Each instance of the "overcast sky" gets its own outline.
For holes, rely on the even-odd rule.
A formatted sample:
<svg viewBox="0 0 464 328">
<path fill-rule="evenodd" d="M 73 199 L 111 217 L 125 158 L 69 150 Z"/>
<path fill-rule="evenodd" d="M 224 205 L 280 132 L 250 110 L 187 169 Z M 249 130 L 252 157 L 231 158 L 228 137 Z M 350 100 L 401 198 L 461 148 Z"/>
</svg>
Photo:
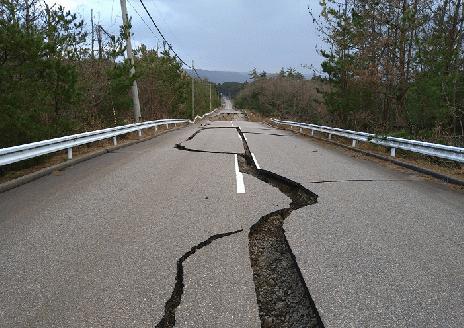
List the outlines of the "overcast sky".
<svg viewBox="0 0 464 328">
<path fill-rule="evenodd" d="M 145 4 L 167 39 L 182 58 L 189 63 L 194 59 L 196 68 L 246 72 L 255 67 L 260 71 L 276 72 L 282 67 L 294 67 L 303 72 L 310 73 L 302 65 L 314 65 L 319 67 L 321 59 L 316 50 L 316 46 L 321 44 L 307 9 L 309 5 L 319 12 L 317 0 L 183 0 L 144 0 Z M 120 0 L 46 0 L 49 4 L 58 3 L 71 10 L 80 14 L 86 21 L 90 23 L 90 9 L 94 9 L 95 20 L 111 33 L 117 33 L 121 20 Z M 127 7 L 133 22 L 134 44 L 144 43 L 150 47 L 156 47 L 157 41 L 162 44 L 158 35 L 154 36 L 136 13 L 135 8 L 148 24 L 153 27 L 139 0 L 128 0 Z"/>
</svg>

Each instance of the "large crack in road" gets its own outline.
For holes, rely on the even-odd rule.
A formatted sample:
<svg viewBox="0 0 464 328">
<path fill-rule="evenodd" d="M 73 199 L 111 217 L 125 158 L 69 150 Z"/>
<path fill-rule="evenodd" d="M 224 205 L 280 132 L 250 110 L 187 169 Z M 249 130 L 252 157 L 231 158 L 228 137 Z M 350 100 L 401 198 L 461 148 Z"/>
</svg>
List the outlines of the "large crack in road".
<svg viewBox="0 0 464 328">
<path fill-rule="evenodd" d="M 243 231 L 242 229 L 236 231 L 213 235 L 206 240 L 193 247 L 181 257 L 177 260 L 177 270 L 174 288 L 170 298 L 165 304 L 165 312 L 163 317 L 156 326 L 156 328 L 171 328 L 175 326 L 175 313 L 177 308 L 180 304 L 184 290 L 184 276 L 183 263 L 191 256 L 197 251 L 209 245 L 214 241 L 222 238 L 236 234 Z"/>
<path fill-rule="evenodd" d="M 268 328 L 275 327 L 284 328 L 288 327 L 297 328 L 303 327 L 318 328 L 324 327 L 314 302 L 306 285 L 294 255 L 286 238 L 283 226 L 286 219 L 293 211 L 317 203 L 317 195 L 296 182 L 273 172 L 258 168 L 255 163 L 244 134 L 239 127 L 231 127 L 237 131 L 241 138 L 245 152 L 237 155 L 239 166 L 241 172 L 252 176 L 278 189 L 291 200 L 289 207 L 272 212 L 262 217 L 249 230 L 249 252 L 260 318 L 262 327 Z M 213 152 L 188 148 L 181 143 L 174 146 L 179 150 L 195 152 L 231 154 L 236 153 L 220 152 Z M 203 130 L 215 128 L 213 127 L 199 129 L 185 141 L 190 141 Z M 171 326 L 156 326 L 160 327 L 173 327 Z"/>
<path fill-rule="evenodd" d="M 254 160 L 243 132 L 237 126 L 237 131 L 241 137 L 245 151 L 239 158 L 239 167 L 241 172 L 252 176 L 278 189 L 292 200 L 289 207 L 268 214 L 262 217 L 250 228 L 249 237 L 249 251 L 262 327 L 302 327 L 323 327 L 322 321 L 302 275 L 294 255 L 286 238 L 283 226 L 285 221 L 293 211 L 316 203 L 318 196 L 314 193 L 296 182 L 273 172 L 258 168 Z"/>
</svg>

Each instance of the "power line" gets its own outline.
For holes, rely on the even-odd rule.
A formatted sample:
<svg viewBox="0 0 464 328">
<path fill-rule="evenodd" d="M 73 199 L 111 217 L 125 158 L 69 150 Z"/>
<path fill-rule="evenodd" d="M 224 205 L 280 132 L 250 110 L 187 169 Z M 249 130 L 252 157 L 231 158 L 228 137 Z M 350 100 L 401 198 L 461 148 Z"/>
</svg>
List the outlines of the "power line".
<svg viewBox="0 0 464 328">
<path fill-rule="evenodd" d="M 134 10 L 135 12 L 140 18 L 147 27 L 152 34 L 153 34 L 156 39 L 158 39 L 158 36 L 157 38 L 156 34 L 148 24 L 137 10 L 130 0 L 128 0 L 128 1 L 130 5 Z"/>
<path fill-rule="evenodd" d="M 116 36 L 112 34 L 111 34 L 104 29 L 103 26 L 99 25 L 98 25 L 101 30 L 111 39 L 114 37 Z"/>
<path fill-rule="evenodd" d="M 143 1 L 144 0 L 139 0 L 143 7 L 145 11 L 154 25 L 156 29 L 164 41 L 168 46 L 169 49 L 174 53 L 176 58 L 183 64 L 194 71 L 198 78 L 201 79 L 197 71 L 194 67 L 187 64 L 176 52 L 173 48 L 172 46 L 167 40 L 161 31 L 148 10 Z"/>
<path fill-rule="evenodd" d="M 167 31 L 168 30 L 171 40 L 174 39 L 173 41 L 174 41 L 173 43 L 179 44 L 179 40 L 176 36 L 173 31 L 170 27 L 168 22 L 163 15 L 161 10 L 156 3 L 158 1 L 152 0 L 150 2 L 154 7 L 157 13 L 159 13 L 159 16 L 162 21 L 166 27 Z"/>
</svg>

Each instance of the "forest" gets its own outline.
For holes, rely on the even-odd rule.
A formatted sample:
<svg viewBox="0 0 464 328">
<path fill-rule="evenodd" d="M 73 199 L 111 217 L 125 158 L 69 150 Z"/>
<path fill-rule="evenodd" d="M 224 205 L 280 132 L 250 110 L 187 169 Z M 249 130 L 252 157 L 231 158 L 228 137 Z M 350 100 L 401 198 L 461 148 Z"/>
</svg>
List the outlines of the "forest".
<svg viewBox="0 0 464 328">
<path fill-rule="evenodd" d="M 320 69 L 315 71 L 315 77 L 310 81 L 298 78 L 292 72 L 289 77 L 285 70 L 276 76 L 253 72 L 256 78 L 243 89 L 236 99 L 241 105 L 275 116 L 289 118 L 300 118 L 310 122 L 376 133 L 430 140 L 455 145 L 464 145 L 464 6 L 462 0 L 320 0 L 321 12 L 309 11 L 309 17 L 317 28 L 323 44 L 318 49 L 324 60 Z M 313 101 L 304 101 L 308 95 L 318 93 L 321 98 L 313 97 Z"/>
<path fill-rule="evenodd" d="M 269 75 L 265 72 L 258 73 L 254 68 L 250 73 L 251 82 L 243 84 L 235 99 L 235 104 L 238 108 L 242 108 L 254 111 L 262 115 L 269 117 L 291 118 L 297 120 L 312 120 L 312 122 L 323 122 L 327 117 L 324 106 L 322 92 L 327 88 L 327 84 L 319 79 L 304 80 L 304 76 L 293 68 L 283 69 L 277 74 Z"/>
<path fill-rule="evenodd" d="M 0 148 L 81 132 L 125 124 L 134 123 L 130 88 L 134 78 L 138 82 L 142 120 L 166 118 L 191 118 L 191 77 L 184 71 L 178 58 L 167 49 L 150 49 L 143 45 L 135 49 L 135 75 L 130 77 L 131 64 L 125 58 L 125 38 L 129 30 L 121 26 L 119 35 L 108 34 L 104 26 L 90 24 L 77 15 L 57 5 L 49 6 L 41 0 L 0 0 Z M 197 79 L 195 83 L 195 114 L 207 113 L 210 108 L 210 85 L 208 81 Z M 212 85 L 213 108 L 218 107 L 220 102 L 216 86 Z"/>
</svg>

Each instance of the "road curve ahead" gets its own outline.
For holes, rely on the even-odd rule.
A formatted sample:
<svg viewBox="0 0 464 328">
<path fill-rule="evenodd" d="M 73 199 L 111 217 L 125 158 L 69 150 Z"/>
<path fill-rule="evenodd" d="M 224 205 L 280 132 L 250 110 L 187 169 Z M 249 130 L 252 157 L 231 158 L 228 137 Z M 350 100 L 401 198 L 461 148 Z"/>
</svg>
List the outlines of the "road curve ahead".
<svg viewBox="0 0 464 328">
<path fill-rule="evenodd" d="M 408 171 L 395 170 L 289 132 L 274 129 L 262 124 L 243 121 L 218 121 L 174 131 L 151 140 L 106 154 L 9 191 L 0 194 L 0 327 L 431 327 L 464 327 L 464 194 L 435 181 L 428 181 Z"/>
</svg>

